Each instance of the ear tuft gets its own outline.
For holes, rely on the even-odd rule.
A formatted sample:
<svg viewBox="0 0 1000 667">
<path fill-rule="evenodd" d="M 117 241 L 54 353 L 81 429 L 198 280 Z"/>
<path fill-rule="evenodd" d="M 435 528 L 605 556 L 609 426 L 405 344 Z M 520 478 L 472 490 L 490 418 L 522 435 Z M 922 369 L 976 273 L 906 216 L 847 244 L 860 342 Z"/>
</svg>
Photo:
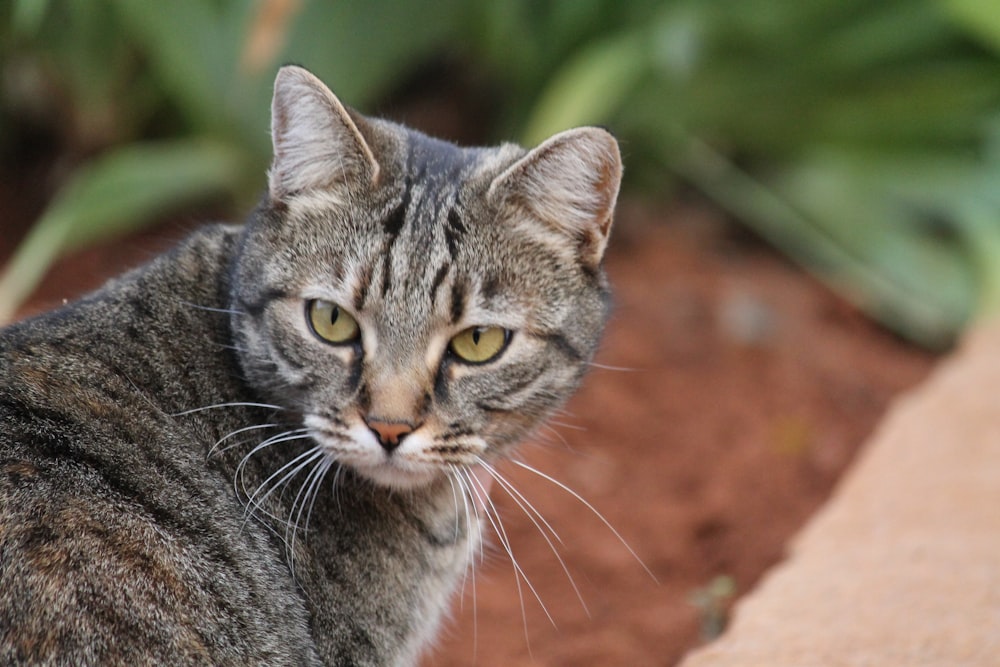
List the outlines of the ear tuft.
<svg viewBox="0 0 1000 667">
<path fill-rule="evenodd" d="M 269 193 L 272 198 L 280 199 L 297 192 L 373 183 L 378 179 L 379 165 L 350 113 L 324 84 L 307 70 L 294 66 L 286 66 L 279 70 L 274 87 L 271 128 L 274 157 L 269 174 Z"/>
<path fill-rule="evenodd" d="M 589 127 L 570 130 L 555 135 L 531 151 L 494 180 L 490 187 L 490 195 L 521 209 L 543 227 L 550 237 L 552 232 L 574 245 L 581 261 L 589 267 L 596 268 L 602 259 L 609 235 L 622 174 L 622 163 L 617 142 L 609 132 L 600 128 Z"/>
</svg>

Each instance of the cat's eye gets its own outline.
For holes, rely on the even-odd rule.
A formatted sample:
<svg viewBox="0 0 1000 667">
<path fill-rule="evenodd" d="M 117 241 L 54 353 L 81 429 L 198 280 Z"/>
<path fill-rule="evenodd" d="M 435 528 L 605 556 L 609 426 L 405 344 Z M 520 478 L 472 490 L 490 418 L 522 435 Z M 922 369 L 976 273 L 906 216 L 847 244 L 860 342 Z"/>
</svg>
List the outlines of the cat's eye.
<svg viewBox="0 0 1000 667">
<path fill-rule="evenodd" d="M 318 299 L 307 302 L 307 315 L 310 326 L 314 334 L 319 338 L 329 343 L 342 344 L 354 342 L 360 337 L 360 329 L 358 323 L 350 314 L 333 302 Z"/>
<path fill-rule="evenodd" d="M 498 327 L 471 327 L 464 330 L 452 338 L 449 345 L 449 350 L 462 361 L 474 364 L 484 363 L 493 360 L 503 351 L 509 341 L 511 334 L 509 330 Z"/>
</svg>

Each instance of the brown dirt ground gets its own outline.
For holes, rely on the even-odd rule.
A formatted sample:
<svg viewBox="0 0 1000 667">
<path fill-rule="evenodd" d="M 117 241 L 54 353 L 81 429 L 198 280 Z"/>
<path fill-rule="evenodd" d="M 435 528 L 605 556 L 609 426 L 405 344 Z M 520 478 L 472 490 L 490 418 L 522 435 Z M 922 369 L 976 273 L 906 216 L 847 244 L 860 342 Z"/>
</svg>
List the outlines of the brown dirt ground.
<svg viewBox="0 0 1000 667">
<path fill-rule="evenodd" d="M 597 364 L 559 422 L 521 450 L 526 461 L 580 493 L 618 530 L 656 577 L 655 582 L 614 535 L 585 505 L 556 485 L 509 464 L 505 474 L 559 534 L 557 549 L 577 584 L 588 614 L 541 532 L 500 488 L 493 494 L 518 565 L 535 591 L 520 583 L 495 537 L 436 648 L 424 665 L 671 665 L 701 640 L 702 613 L 691 603 L 692 594 L 720 575 L 732 576 L 739 595 L 753 586 L 765 569 L 781 559 L 785 543 L 825 498 L 894 395 L 925 377 L 934 359 L 880 329 L 767 248 L 702 206 L 653 207 L 628 201 L 621 209 L 608 263 L 618 305 Z M 27 310 L 49 307 L 99 285 L 105 277 L 140 262 L 172 243 L 196 222 L 187 220 L 72 255 L 56 267 Z M 0 260 L 4 259 L 36 207 L 17 203 L 17 193 L 0 179 L 0 199 L 10 203 L 0 238 Z"/>
</svg>

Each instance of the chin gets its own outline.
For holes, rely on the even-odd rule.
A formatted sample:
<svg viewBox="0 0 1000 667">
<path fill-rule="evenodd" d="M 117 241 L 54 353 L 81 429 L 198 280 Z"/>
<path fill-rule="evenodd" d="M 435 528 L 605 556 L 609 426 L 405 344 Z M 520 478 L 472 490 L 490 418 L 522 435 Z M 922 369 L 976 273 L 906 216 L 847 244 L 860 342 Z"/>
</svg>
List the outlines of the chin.
<svg viewBox="0 0 1000 667">
<path fill-rule="evenodd" d="M 371 466 L 360 466 L 348 464 L 357 474 L 378 486 L 395 490 L 412 490 L 428 486 L 433 482 L 441 478 L 444 474 L 439 468 L 426 468 L 416 469 L 402 466 L 392 460 Z"/>
</svg>

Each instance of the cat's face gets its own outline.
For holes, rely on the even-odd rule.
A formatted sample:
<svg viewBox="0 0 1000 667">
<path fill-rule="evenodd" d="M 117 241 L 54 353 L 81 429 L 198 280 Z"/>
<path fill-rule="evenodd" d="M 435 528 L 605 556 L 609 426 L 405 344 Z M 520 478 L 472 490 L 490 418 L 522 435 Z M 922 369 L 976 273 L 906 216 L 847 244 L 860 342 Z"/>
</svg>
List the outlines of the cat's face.
<svg viewBox="0 0 1000 667">
<path fill-rule="evenodd" d="M 377 483 L 402 489 L 428 483 L 454 467 L 494 460 L 535 427 L 574 390 L 597 345 L 606 313 L 607 291 L 600 265 L 621 172 L 616 142 L 603 130 L 587 129 L 560 134 L 530 153 L 513 146 L 490 149 L 461 149 L 394 125 L 349 113 L 316 78 L 299 68 L 284 68 L 276 81 L 273 121 L 275 152 L 268 196 L 247 228 L 233 276 L 234 330 L 246 378 L 269 400 L 302 415 L 302 424 L 330 456 Z"/>
</svg>

